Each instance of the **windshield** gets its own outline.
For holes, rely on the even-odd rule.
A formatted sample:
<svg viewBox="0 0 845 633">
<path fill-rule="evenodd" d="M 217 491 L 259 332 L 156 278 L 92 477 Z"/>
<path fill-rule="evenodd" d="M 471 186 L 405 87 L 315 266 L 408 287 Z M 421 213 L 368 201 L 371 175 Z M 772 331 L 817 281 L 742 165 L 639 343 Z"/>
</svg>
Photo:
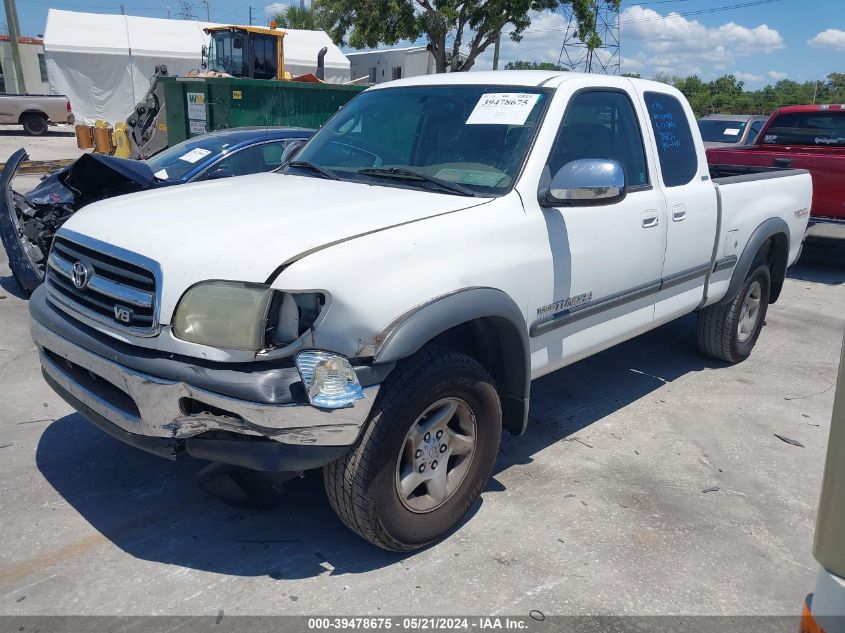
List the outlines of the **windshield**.
<svg viewBox="0 0 845 633">
<path fill-rule="evenodd" d="M 248 41 L 243 32 L 231 31 L 213 31 L 211 35 L 209 50 L 209 70 L 229 74 L 236 77 L 243 77 L 248 76 L 247 62 L 248 58 Z"/>
<path fill-rule="evenodd" d="M 287 171 L 299 174 L 317 176 L 316 170 L 292 166 L 307 163 L 325 170 L 343 180 L 353 180 L 388 186 L 412 186 L 449 194 L 450 188 L 437 185 L 437 181 L 458 185 L 451 192 L 463 190 L 478 196 L 499 196 L 510 190 L 521 169 L 546 107 L 549 95 L 545 90 L 508 86 L 481 86 L 460 85 L 395 88 L 369 90 L 354 98 L 320 130 L 299 154 Z"/>
<path fill-rule="evenodd" d="M 764 144 L 826 146 L 845 147 L 845 112 L 822 112 L 791 112 L 778 115 L 766 131 L 765 135 L 760 142 Z"/>
<path fill-rule="evenodd" d="M 734 143 L 738 143 L 748 122 L 705 119 L 698 121 L 698 126 L 702 137 L 705 142 Z"/>
<path fill-rule="evenodd" d="M 217 157 L 234 144 L 233 140 L 225 136 L 208 135 L 187 140 L 167 149 L 160 153 L 146 160 L 146 162 L 159 180 L 169 181 L 178 180 L 197 167 Z"/>
</svg>

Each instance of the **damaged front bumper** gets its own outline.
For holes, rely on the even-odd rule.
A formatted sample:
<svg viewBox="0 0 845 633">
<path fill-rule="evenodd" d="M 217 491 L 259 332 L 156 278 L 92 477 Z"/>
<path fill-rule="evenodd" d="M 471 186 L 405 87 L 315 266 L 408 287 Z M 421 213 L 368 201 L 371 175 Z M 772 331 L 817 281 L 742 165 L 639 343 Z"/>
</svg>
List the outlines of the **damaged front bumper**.
<svg viewBox="0 0 845 633">
<path fill-rule="evenodd" d="M 40 352 L 42 371 L 47 382 L 67 402 L 97 426 L 126 443 L 171 459 L 183 453 L 212 461 L 235 464 L 263 471 L 297 471 L 321 466 L 345 454 L 357 440 L 379 389 L 370 368 L 361 368 L 364 398 L 346 409 L 322 410 L 306 403 L 297 370 L 293 367 L 219 369 L 190 364 L 174 358 L 135 357 L 116 342 L 103 341 L 102 334 L 69 320 L 68 316 L 52 307 L 42 289 L 37 290 L 30 303 L 32 337 Z"/>
</svg>

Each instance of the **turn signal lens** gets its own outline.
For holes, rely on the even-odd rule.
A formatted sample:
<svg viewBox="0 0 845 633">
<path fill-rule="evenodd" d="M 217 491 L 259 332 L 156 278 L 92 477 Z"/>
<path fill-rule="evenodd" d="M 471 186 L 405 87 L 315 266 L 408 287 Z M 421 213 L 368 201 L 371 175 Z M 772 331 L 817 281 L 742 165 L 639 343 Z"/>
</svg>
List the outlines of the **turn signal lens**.
<svg viewBox="0 0 845 633">
<path fill-rule="evenodd" d="M 296 358 L 296 364 L 310 403 L 314 406 L 331 409 L 349 407 L 356 401 L 364 398 L 363 390 L 351 365 L 345 357 L 327 352 L 308 350 L 299 353 Z"/>
</svg>

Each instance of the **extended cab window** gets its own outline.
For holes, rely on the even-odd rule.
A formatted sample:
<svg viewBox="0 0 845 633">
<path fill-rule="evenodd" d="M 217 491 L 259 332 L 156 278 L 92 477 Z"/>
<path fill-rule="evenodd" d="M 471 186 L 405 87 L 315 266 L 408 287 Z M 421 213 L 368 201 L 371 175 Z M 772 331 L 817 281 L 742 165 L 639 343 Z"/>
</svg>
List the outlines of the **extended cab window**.
<svg viewBox="0 0 845 633">
<path fill-rule="evenodd" d="M 648 185 L 648 176 L 642 136 L 631 101 L 623 92 L 599 90 L 582 92 L 576 95 L 568 106 L 547 163 L 551 177 L 565 164 L 575 160 L 589 158 L 616 160 L 624 167 L 628 187 Z"/>
<path fill-rule="evenodd" d="M 698 158 L 686 114 L 680 102 L 675 98 L 664 93 L 646 92 L 644 96 L 657 144 L 658 155 L 664 183 L 668 187 L 679 186 L 689 183 L 695 177 L 698 166 Z"/>
<path fill-rule="evenodd" d="M 760 142 L 763 144 L 828 146 L 845 147 L 845 111 L 835 112 L 816 111 L 818 112 L 791 112 L 779 114 L 769 127 Z"/>
</svg>

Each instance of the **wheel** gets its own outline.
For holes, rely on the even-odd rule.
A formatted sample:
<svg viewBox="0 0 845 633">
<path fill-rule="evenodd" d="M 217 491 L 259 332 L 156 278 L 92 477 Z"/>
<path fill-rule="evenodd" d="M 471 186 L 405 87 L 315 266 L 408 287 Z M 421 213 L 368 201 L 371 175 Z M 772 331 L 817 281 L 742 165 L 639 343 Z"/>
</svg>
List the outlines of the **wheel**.
<svg viewBox="0 0 845 633">
<path fill-rule="evenodd" d="M 769 301 L 771 284 L 770 271 L 767 263 L 760 258 L 753 262 L 751 270 L 734 298 L 728 303 L 711 305 L 699 312 L 698 321 L 698 345 L 701 352 L 709 356 L 733 363 L 741 362 L 749 356 L 763 327 Z"/>
<path fill-rule="evenodd" d="M 383 385 L 361 438 L 353 451 L 324 468 L 324 482 L 331 505 L 343 522 L 362 537 L 382 548 L 395 551 L 412 551 L 440 539 L 458 524 L 478 498 L 490 475 L 497 455 L 501 429 L 501 404 L 492 378 L 480 364 L 466 355 L 431 345 L 398 366 Z"/>
<path fill-rule="evenodd" d="M 34 114 L 28 114 L 23 117 L 21 121 L 26 134 L 30 136 L 41 136 L 47 133 L 48 127 L 47 118 L 42 115 Z"/>
</svg>

